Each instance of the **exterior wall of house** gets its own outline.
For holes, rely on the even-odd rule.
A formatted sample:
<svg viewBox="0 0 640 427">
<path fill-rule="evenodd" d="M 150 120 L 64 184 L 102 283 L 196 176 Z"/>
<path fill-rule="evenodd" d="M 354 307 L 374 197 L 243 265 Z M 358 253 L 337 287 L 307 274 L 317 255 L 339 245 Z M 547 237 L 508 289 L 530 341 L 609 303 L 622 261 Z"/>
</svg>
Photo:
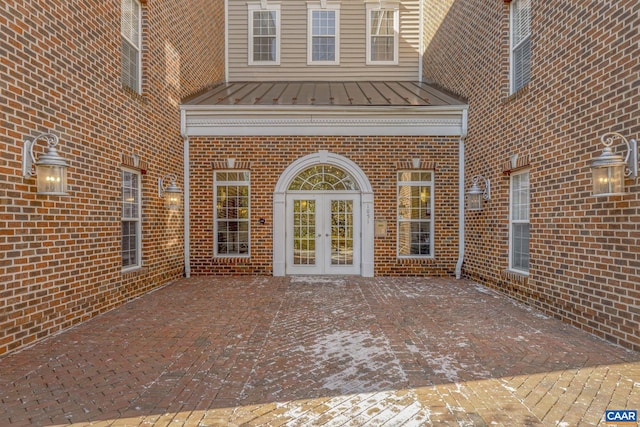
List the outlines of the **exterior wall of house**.
<svg viewBox="0 0 640 427">
<path fill-rule="evenodd" d="M 366 3 L 361 0 L 346 0 L 335 2 L 340 4 L 340 34 L 339 65 L 307 65 L 307 2 L 296 0 L 267 1 L 267 4 L 280 4 L 281 18 L 280 65 L 248 65 L 249 46 L 248 11 L 247 3 L 261 4 L 259 0 L 252 2 L 229 0 L 228 5 L 229 36 L 228 41 L 229 81 L 307 80 L 333 80 L 340 81 L 361 80 L 398 80 L 415 81 L 419 79 L 419 0 L 406 0 L 398 2 L 400 23 L 399 50 L 399 61 L 397 65 L 366 65 Z"/>
<path fill-rule="evenodd" d="M 224 78 L 224 12 L 222 2 L 163 0 L 143 2 L 142 95 L 121 85 L 120 2 L 52 1 L 20 0 L 0 4 L 0 86 L 2 117 L 0 129 L 0 356 L 94 316 L 183 275 L 183 212 L 169 213 L 158 196 L 158 179 L 170 173 L 178 175 L 177 184 L 183 189 L 182 142 L 178 106 L 182 98 Z M 60 137 L 59 152 L 68 162 L 68 196 L 36 195 L 35 178 L 23 178 L 21 170 L 23 141 L 49 131 Z M 141 169 L 147 169 L 142 178 L 142 268 L 123 274 L 121 259 L 121 170 L 123 163 L 132 163 L 133 154 L 139 156 Z M 36 146 L 36 158 L 43 151 L 43 142 Z"/>
<path fill-rule="evenodd" d="M 640 138 L 640 79 L 640 6 L 637 1 L 597 2 L 590 1 L 558 2 L 531 1 L 531 81 L 514 95 L 509 92 L 509 4 L 502 1 L 426 0 L 424 75 L 426 80 L 435 82 L 469 100 L 469 132 L 466 141 L 466 182 L 469 189 L 473 175 L 480 174 L 491 179 L 491 200 L 485 203 L 483 212 L 466 212 L 466 246 L 464 275 L 498 289 L 518 300 L 610 341 L 636 350 L 640 347 L 640 183 L 627 179 L 627 194 L 623 196 L 592 197 L 590 164 L 601 152 L 600 135 L 613 130 L 629 138 Z M 521 165 L 528 165 L 530 172 L 530 266 L 528 276 L 509 272 L 509 177 L 503 173 L 512 154 L 519 155 Z"/>
<path fill-rule="evenodd" d="M 191 169 L 191 271 L 193 275 L 210 274 L 272 274 L 273 246 L 273 195 L 278 179 L 288 166 L 296 160 L 319 150 L 326 150 L 348 158 L 357 164 L 368 177 L 374 192 L 374 219 L 387 221 L 387 236 L 375 238 L 375 275 L 396 276 L 407 275 L 434 276 L 453 275 L 458 257 L 458 138 L 414 137 L 191 137 L 190 139 Z M 411 158 L 421 158 L 423 167 L 435 170 L 435 257 L 431 259 L 398 259 L 396 255 L 397 170 L 411 169 Z M 226 158 L 235 158 L 235 168 L 251 171 L 250 202 L 251 258 L 214 258 L 214 208 L 213 183 L 214 167 L 225 169 Z M 264 218 L 266 223 L 260 224 L 259 218 Z"/>
</svg>

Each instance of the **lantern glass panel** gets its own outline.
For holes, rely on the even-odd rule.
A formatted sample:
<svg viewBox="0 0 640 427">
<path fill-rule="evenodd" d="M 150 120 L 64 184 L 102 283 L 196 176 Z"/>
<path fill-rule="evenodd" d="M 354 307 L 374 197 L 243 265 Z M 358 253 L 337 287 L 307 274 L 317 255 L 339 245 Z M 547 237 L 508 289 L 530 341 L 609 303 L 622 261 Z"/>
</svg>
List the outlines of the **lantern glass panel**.
<svg viewBox="0 0 640 427">
<path fill-rule="evenodd" d="M 470 210 L 481 210 L 482 208 L 482 193 L 468 193 L 467 205 L 467 209 Z"/>
<path fill-rule="evenodd" d="M 623 164 L 601 167 L 593 167 L 593 195 L 607 195 L 624 194 L 625 165 Z"/>
<path fill-rule="evenodd" d="M 182 197 L 181 193 L 175 192 L 165 192 L 164 196 L 165 202 L 165 207 L 169 209 L 174 210 L 180 209 L 180 208 L 182 204 Z"/>
<path fill-rule="evenodd" d="M 37 189 L 38 194 L 61 195 L 65 195 L 67 186 L 66 171 L 66 167 L 55 165 L 36 165 Z"/>
</svg>

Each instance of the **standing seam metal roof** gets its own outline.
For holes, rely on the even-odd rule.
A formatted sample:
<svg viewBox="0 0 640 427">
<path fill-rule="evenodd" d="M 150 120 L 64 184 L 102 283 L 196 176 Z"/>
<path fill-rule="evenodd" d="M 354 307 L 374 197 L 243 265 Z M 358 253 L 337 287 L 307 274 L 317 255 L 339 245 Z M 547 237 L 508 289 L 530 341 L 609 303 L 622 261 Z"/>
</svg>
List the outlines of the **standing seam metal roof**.
<svg viewBox="0 0 640 427">
<path fill-rule="evenodd" d="M 445 106 L 466 105 L 466 103 L 443 92 L 426 83 L 402 81 L 347 81 L 343 82 L 295 81 L 274 81 L 270 82 L 241 82 L 223 83 L 184 102 L 184 106 L 278 105 L 283 106 L 299 105 L 304 106 L 320 105 L 353 106 Z"/>
</svg>

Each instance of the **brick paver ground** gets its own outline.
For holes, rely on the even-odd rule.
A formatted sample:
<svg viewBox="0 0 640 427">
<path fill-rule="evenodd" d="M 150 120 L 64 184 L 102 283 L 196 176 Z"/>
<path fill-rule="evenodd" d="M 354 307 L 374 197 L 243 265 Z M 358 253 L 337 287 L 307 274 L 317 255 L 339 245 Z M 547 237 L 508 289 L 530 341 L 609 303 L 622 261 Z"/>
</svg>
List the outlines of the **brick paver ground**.
<svg viewBox="0 0 640 427">
<path fill-rule="evenodd" d="M 179 281 L 27 349 L 0 359 L 0 425 L 195 426 L 317 426 L 400 426 L 445 425 L 464 426 L 600 426 L 606 409 L 640 409 L 640 354 L 621 349 L 515 303 L 505 297 L 469 281 L 435 278 L 291 277 L 198 277 Z"/>
</svg>

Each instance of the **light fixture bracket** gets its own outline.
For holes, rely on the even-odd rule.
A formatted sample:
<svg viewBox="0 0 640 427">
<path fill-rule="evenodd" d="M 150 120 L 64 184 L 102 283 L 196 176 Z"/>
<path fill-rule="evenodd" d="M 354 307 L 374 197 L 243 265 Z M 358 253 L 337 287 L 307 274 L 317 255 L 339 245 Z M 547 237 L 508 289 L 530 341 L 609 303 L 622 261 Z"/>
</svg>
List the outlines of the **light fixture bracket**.
<svg viewBox="0 0 640 427">
<path fill-rule="evenodd" d="M 37 193 L 43 195 L 67 195 L 67 170 L 68 166 L 67 162 L 58 152 L 56 148 L 59 142 L 58 136 L 52 133 L 43 133 L 30 140 L 26 139 L 23 144 L 22 161 L 22 175 L 26 178 L 36 177 L 36 181 Z M 46 142 L 47 146 L 46 151 L 40 155 L 38 160 L 36 161 L 34 153 L 34 147 L 39 140 Z"/>
<path fill-rule="evenodd" d="M 625 177 L 630 177 L 636 179 L 638 176 L 638 142 L 634 139 L 627 140 L 624 136 L 616 132 L 609 132 L 601 135 L 601 142 L 605 147 L 601 155 L 592 162 L 592 167 L 598 167 L 609 164 L 612 162 L 622 161 L 626 164 L 625 169 Z M 623 160 L 621 154 L 615 154 L 611 147 L 618 140 L 622 141 L 626 147 L 626 153 Z"/>
<path fill-rule="evenodd" d="M 25 139 L 23 147 L 22 167 L 23 177 L 32 177 L 36 175 L 34 165 L 56 166 L 67 167 L 68 165 L 65 159 L 58 154 L 56 147 L 59 142 L 58 136 L 52 133 L 42 133 L 31 140 Z M 42 140 L 46 142 L 48 148 L 46 153 L 42 154 L 37 162 L 36 162 L 33 149 L 37 141 Z"/>
</svg>

